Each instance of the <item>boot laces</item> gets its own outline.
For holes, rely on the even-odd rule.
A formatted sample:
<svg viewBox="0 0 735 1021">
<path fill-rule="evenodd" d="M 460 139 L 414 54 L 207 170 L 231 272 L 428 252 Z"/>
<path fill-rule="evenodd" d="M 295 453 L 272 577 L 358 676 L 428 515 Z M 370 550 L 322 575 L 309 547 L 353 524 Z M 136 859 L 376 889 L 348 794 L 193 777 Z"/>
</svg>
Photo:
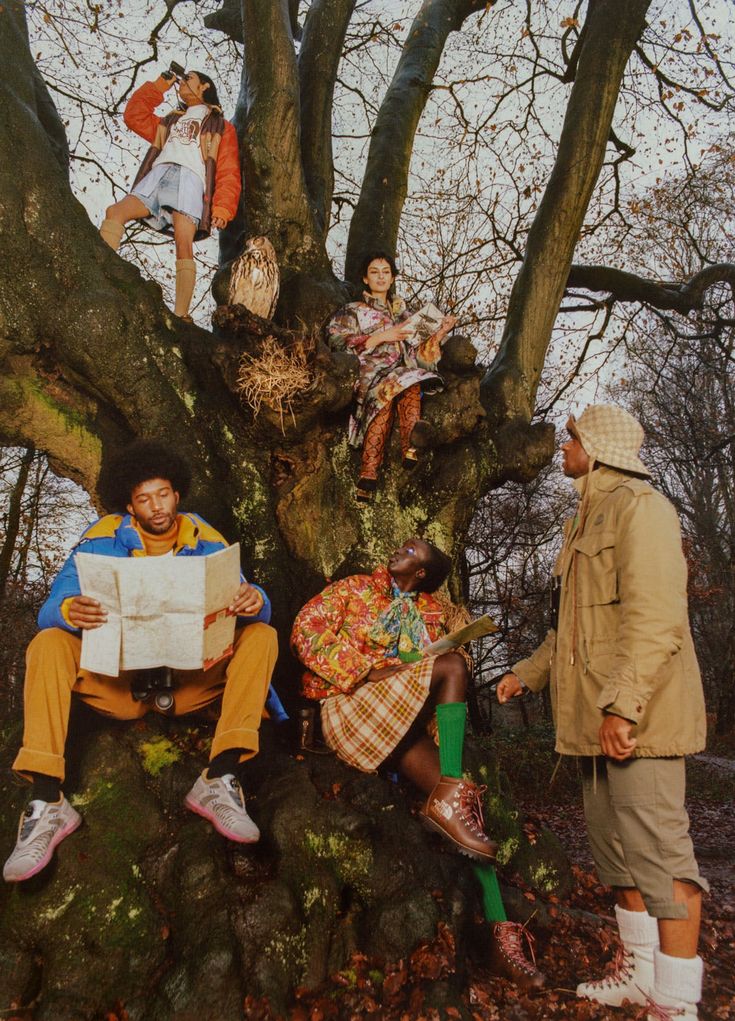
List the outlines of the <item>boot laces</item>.
<svg viewBox="0 0 735 1021">
<path fill-rule="evenodd" d="M 619 947 L 611 963 L 609 972 L 598 980 L 589 983 L 590 986 L 603 988 L 623 984 L 632 976 L 633 970 L 633 959 L 631 955 L 625 951 L 624 947 Z M 669 1021 L 669 1019 L 662 1019 L 662 1021 Z"/>
<path fill-rule="evenodd" d="M 468 826 L 484 836 L 484 822 L 481 797 L 487 789 L 486 785 L 481 786 L 465 783 L 460 786 L 460 808 L 463 819 Z"/>
<path fill-rule="evenodd" d="M 653 1021 L 675 1021 L 676 1018 L 684 1015 L 685 1009 L 673 1006 L 666 1006 L 658 1003 L 647 995 L 645 1004 L 638 1016 L 639 1021 L 646 1021 L 646 1019 L 653 1019 Z"/>
<path fill-rule="evenodd" d="M 534 946 L 535 939 L 528 929 L 519 923 L 510 922 L 498 923 L 496 930 L 497 936 L 501 949 L 512 962 L 528 971 L 529 964 L 523 943 L 524 938 L 534 969 L 536 965 Z"/>
</svg>

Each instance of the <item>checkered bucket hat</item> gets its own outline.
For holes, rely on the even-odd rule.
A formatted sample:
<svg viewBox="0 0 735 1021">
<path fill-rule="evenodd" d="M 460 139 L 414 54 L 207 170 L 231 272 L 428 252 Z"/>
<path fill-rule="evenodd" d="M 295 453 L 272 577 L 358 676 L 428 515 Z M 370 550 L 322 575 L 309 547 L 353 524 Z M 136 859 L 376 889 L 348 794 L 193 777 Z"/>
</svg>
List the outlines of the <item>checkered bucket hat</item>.
<svg viewBox="0 0 735 1021">
<path fill-rule="evenodd" d="M 644 431 L 641 425 L 629 412 L 618 406 L 601 404 L 588 406 L 577 420 L 571 415 L 567 425 L 569 432 L 578 438 L 587 454 L 594 460 L 614 468 L 647 476 L 651 474 L 638 455 L 644 439 Z"/>
</svg>

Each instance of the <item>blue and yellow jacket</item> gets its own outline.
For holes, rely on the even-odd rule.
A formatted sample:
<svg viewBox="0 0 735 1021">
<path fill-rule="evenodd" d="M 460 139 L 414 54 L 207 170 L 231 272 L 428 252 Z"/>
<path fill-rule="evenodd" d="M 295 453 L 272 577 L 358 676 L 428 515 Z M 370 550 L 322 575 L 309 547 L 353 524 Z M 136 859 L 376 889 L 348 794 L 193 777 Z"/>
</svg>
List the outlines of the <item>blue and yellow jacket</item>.
<svg viewBox="0 0 735 1021">
<path fill-rule="evenodd" d="M 76 633 L 63 612 L 63 605 L 65 601 L 81 594 L 75 559 L 77 551 L 113 557 L 146 556 L 144 544 L 135 519 L 130 515 L 111 514 L 100 518 L 85 530 L 55 580 L 48 596 L 39 613 L 38 622 L 41 629 L 57 627 Z M 179 513 L 178 518 L 179 525 L 177 540 L 172 552 L 177 556 L 205 556 L 228 546 L 224 538 L 202 518 L 192 513 Z M 255 616 L 237 618 L 244 623 L 269 622 L 271 617 L 270 601 L 262 588 L 255 586 L 263 598 L 263 605 Z"/>
</svg>

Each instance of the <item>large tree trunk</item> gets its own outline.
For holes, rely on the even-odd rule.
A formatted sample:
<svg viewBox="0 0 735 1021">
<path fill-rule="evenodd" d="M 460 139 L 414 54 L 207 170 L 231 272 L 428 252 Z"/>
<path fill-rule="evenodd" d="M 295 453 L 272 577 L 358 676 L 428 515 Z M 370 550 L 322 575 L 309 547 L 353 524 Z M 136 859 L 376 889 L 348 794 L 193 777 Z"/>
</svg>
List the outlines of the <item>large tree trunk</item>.
<svg viewBox="0 0 735 1021">
<path fill-rule="evenodd" d="M 87 710 L 74 720 L 69 782 L 86 824 L 59 847 L 52 865 L 26 884 L 0 884 L 0 1010 L 39 1021 L 89 1021 L 113 1015 L 135 1021 L 241 1021 L 245 997 L 265 998 L 282 1017 L 297 988 L 316 990 L 360 952 L 371 955 L 374 969 L 399 961 L 445 926 L 458 948 L 450 980 L 425 982 L 426 996 L 461 1009 L 468 939 L 487 939 L 487 930 L 477 932 L 472 919 L 479 908 L 479 893 L 468 861 L 445 849 L 409 812 L 410 800 L 389 780 L 348 769 L 333 757 L 308 756 L 300 761 L 285 752 L 266 729 L 263 746 L 247 777 L 248 805 L 262 832 L 261 843 L 251 848 L 223 841 L 205 821 L 187 812 L 181 801 L 203 764 L 205 729 L 161 718 L 134 726 L 98 720 Z M 533 847 L 495 780 L 488 796 L 489 822 L 500 841 L 504 863 L 544 896 L 569 892 L 569 870 L 558 844 L 547 831 L 535 832 Z M 24 794 L 5 771 L 0 777 L 0 832 L 11 834 Z M 505 896 L 512 916 L 525 921 L 535 905 Z M 18 733 L 0 751 L 7 758 Z M 544 927 L 544 918 L 535 918 L 534 928 Z M 485 774 L 497 775 L 485 761 Z"/>
</svg>

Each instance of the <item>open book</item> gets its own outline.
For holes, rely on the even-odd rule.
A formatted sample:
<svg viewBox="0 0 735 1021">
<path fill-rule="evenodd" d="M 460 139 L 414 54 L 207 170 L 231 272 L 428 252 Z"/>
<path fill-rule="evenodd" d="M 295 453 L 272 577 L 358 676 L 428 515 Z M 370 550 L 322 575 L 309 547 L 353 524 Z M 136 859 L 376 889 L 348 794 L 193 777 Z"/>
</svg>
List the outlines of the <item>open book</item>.
<svg viewBox="0 0 735 1021">
<path fill-rule="evenodd" d="M 432 339 L 442 322 L 444 315 L 435 305 L 428 303 L 412 315 L 401 324 L 404 327 L 409 326 L 412 332 L 406 337 L 405 342 L 416 350 L 417 361 L 425 368 L 434 368 L 441 355 L 441 345 L 439 341 Z"/>
<path fill-rule="evenodd" d="M 99 628 L 82 631 L 81 667 L 108 676 L 117 676 L 121 670 L 137 670 L 162 666 L 183 670 L 206 669 L 232 651 L 236 618 L 228 610 L 240 587 L 239 544 L 206 556 L 117 558 L 79 552 L 75 558 L 82 594 L 97 599 L 108 612 L 107 622 Z"/>
</svg>

